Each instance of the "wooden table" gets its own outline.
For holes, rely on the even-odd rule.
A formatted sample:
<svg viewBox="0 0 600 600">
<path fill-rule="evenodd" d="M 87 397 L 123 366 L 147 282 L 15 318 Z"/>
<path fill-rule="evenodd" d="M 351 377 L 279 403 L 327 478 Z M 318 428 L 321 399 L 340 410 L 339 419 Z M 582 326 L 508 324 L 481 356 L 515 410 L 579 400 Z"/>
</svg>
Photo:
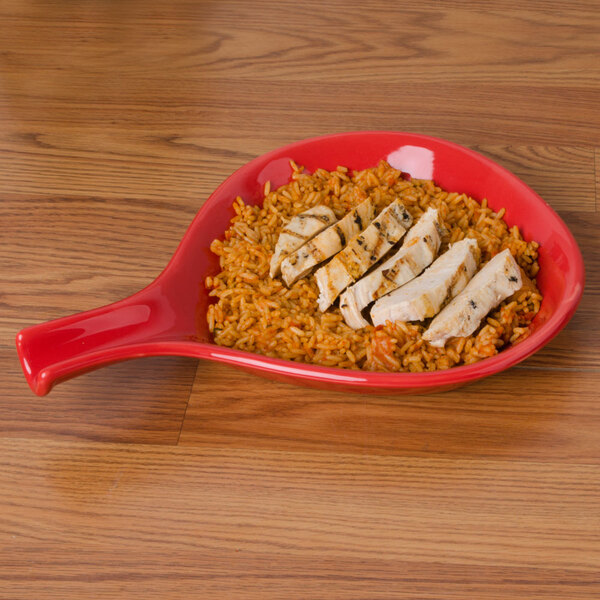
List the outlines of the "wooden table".
<svg viewBox="0 0 600 600">
<path fill-rule="evenodd" d="M 0 373 L 0 597 L 13 599 L 78 598 L 423 598 L 600 598 L 600 215 L 597 198 L 600 176 L 600 22 L 598 2 L 407 2 L 175 1 L 77 2 L 5 0 L 0 4 Z M 430 396 L 374 397 L 312 391 L 261 380 L 225 367 L 179 358 L 144 359 L 113 366 L 58 386 L 47 399 L 35 397 L 26 386 L 14 349 L 14 334 L 22 327 L 117 300 L 147 285 L 165 265 L 196 211 L 219 182 L 252 157 L 285 143 L 320 134 L 359 129 L 395 129 L 438 135 L 474 148 L 513 170 L 557 209 L 577 237 L 586 262 L 587 286 L 580 308 L 568 327 L 546 348 L 517 368 L 454 392 Z"/>
</svg>

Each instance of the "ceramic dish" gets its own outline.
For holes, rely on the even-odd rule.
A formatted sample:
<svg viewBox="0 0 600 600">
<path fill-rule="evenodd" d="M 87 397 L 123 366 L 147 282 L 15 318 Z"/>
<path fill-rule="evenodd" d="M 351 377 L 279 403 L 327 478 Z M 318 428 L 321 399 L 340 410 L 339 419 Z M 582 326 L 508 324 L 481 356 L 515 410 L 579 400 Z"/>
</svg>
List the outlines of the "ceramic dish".
<svg viewBox="0 0 600 600">
<path fill-rule="evenodd" d="M 546 344 L 564 327 L 575 311 L 585 286 L 583 262 L 575 240 L 562 220 L 534 191 L 507 170 L 476 152 L 447 141 L 423 135 L 394 132 L 354 132 L 309 139 L 280 148 L 250 161 L 222 183 L 202 206 L 168 265 L 159 277 L 145 289 L 126 299 L 107 306 L 24 329 L 17 336 L 17 349 L 27 381 L 36 394 L 44 396 L 56 383 L 107 364 L 127 359 L 159 355 L 181 355 L 222 362 L 265 377 L 322 388 L 374 393 L 420 393 L 450 389 L 504 370 L 528 357 Z M 519 226 L 525 239 L 534 239 L 540 243 L 538 286 L 544 298 L 540 311 L 533 322 L 531 335 L 522 342 L 480 362 L 443 371 L 416 373 L 386 373 L 357 371 L 311 365 L 272 358 L 219 346 L 212 343 L 206 320 L 206 311 L 210 300 L 204 285 L 205 276 L 218 272 L 218 257 L 209 251 L 210 242 L 227 228 L 234 213 L 232 204 L 237 195 L 253 205 L 261 201 L 264 184 L 270 180 L 272 189 L 288 182 L 291 174 L 290 159 L 312 171 L 317 168 L 334 169 L 339 165 L 360 169 L 375 166 L 381 159 L 416 178 L 431 178 L 444 189 L 468 194 L 478 200 L 486 198 L 491 209 L 506 208 L 506 223 Z"/>
</svg>

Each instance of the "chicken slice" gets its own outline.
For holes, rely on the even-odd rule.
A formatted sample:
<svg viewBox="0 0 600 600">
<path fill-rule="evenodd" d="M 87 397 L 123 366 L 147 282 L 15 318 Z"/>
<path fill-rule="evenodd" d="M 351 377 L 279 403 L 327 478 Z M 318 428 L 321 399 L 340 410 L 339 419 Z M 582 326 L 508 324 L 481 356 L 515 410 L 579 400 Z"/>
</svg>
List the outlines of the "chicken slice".
<svg viewBox="0 0 600 600">
<path fill-rule="evenodd" d="M 272 278 L 276 276 L 280 273 L 281 263 L 288 255 L 299 248 L 328 226 L 336 222 L 336 218 L 333 212 L 329 207 L 322 205 L 318 205 L 293 217 L 282 230 L 277 241 L 276 247 L 270 263 L 270 275 Z"/>
<path fill-rule="evenodd" d="M 446 301 L 452 298 L 462 291 L 475 272 L 480 258 L 480 253 L 476 240 L 467 238 L 454 244 L 443 254 L 422 274 L 398 289 L 378 300 L 373 306 L 370 313 L 374 326 L 383 325 L 388 321 L 420 321 L 435 316 Z"/>
<path fill-rule="evenodd" d="M 440 230 L 437 209 L 429 208 L 420 218 L 416 224 L 409 230 L 399 251 L 379 267 L 347 289 L 340 298 L 340 309 L 347 324 L 355 330 L 367 326 L 368 322 L 362 317 L 361 310 L 372 302 L 406 283 L 421 273 L 435 259 L 441 243 Z"/>
<path fill-rule="evenodd" d="M 281 270 L 283 278 L 287 286 L 291 286 L 294 282 L 308 274 L 312 268 L 338 252 L 345 246 L 347 241 L 359 233 L 372 221 L 374 214 L 374 207 L 370 199 L 366 199 L 336 223 L 326 228 L 283 260 L 281 264 Z"/>
<path fill-rule="evenodd" d="M 507 248 L 495 256 L 474 276 L 462 292 L 455 297 L 432 321 L 428 329 L 422 337 L 434 347 L 443 347 L 449 338 L 468 336 L 476 330 L 482 320 L 488 313 L 522 286 L 522 279 L 519 267 Z"/>
<path fill-rule="evenodd" d="M 412 218 L 400 200 L 395 200 L 379 214 L 364 231 L 349 241 L 346 247 L 337 254 L 329 263 L 318 270 L 315 275 L 316 281 L 320 291 L 318 301 L 319 309 L 324 312 L 347 286 L 360 278 L 365 272 L 388 252 L 404 235 L 412 223 Z"/>
</svg>

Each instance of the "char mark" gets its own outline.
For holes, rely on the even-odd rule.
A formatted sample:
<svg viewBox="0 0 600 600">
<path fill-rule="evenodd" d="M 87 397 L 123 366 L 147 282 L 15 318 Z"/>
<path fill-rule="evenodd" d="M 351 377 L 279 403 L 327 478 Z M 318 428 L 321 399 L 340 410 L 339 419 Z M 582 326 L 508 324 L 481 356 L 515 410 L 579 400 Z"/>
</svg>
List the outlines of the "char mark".
<svg viewBox="0 0 600 600">
<path fill-rule="evenodd" d="M 394 283 L 394 278 L 395 274 L 393 269 L 384 269 L 382 272 L 382 276 L 387 280 L 393 283 Z"/>
<path fill-rule="evenodd" d="M 339 237 L 342 246 L 343 248 L 346 244 L 346 238 L 343 231 L 342 230 L 338 225 L 337 227 L 336 225 L 335 230 Z"/>
<path fill-rule="evenodd" d="M 303 217 L 308 218 L 312 218 L 317 220 L 325 224 L 329 224 L 330 222 L 330 218 L 326 215 L 312 215 L 308 214 L 310 215 L 302 215 Z"/>
<path fill-rule="evenodd" d="M 303 235 L 295 231 L 288 229 L 284 228 L 281 233 L 283 234 L 284 233 L 289 236 L 298 238 L 304 240 L 305 238 Z"/>
</svg>

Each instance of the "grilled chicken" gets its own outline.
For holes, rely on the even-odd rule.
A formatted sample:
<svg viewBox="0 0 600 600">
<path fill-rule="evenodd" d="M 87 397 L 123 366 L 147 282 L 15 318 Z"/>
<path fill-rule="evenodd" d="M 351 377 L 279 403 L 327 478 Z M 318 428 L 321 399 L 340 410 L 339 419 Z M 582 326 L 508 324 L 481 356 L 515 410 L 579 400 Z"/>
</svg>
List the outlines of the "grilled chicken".
<svg viewBox="0 0 600 600">
<path fill-rule="evenodd" d="M 368 322 L 362 317 L 361 310 L 372 302 L 406 283 L 421 273 L 435 259 L 441 243 L 437 209 L 429 208 L 420 218 L 418 222 L 407 233 L 401 249 L 379 267 L 347 289 L 340 298 L 340 306 L 342 314 L 347 324 L 355 330 L 367 326 Z"/>
<path fill-rule="evenodd" d="M 449 338 L 468 336 L 476 330 L 483 318 L 501 302 L 522 287 L 522 279 L 519 267 L 507 248 L 495 256 L 474 276 L 462 292 L 455 297 L 433 320 L 422 337 L 433 346 L 443 347 Z"/>
<path fill-rule="evenodd" d="M 467 238 L 452 245 L 449 250 L 442 255 L 422 274 L 398 289 L 378 300 L 371 310 L 371 316 L 374 326 L 383 325 L 388 321 L 420 321 L 435 316 L 446 301 L 452 298 L 462 291 L 475 272 L 480 258 L 480 253 L 476 240 Z"/>
<path fill-rule="evenodd" d="M 345 288 L 358 279 L 402 238 L 412 223 L 412 218 L 404 206 L 399 200 L 395 200 L 379 214 L 363 232 L 349 241 L 348 245 L 335 256 L 329 263 L 318 270 L 315 276 L 320 292 L 318 300 L 319 309 L 324 312 Z"/>
<path fill-rule="evenodd" d="M 270 275 L 272 278 L 276 276 L 280 273 L 281 263 L 287 256 L 307 242 L 324 229 L 337 221 L 332 209 L 321 204 L 310 209 L 293 217 L 280 233 L 270 265 Z"/>
<path fill-rule="evenodd" d="M 283 260 L 281 264 L 281 270 L 283 278 L 287 286 L 291 286 L 294 282 L 308 274 L 312 268 L 338 252 L 346 245 L 347 241 L 358 234 L 372 221 L 374 214 L 374 209 L 371 199 L 366 199 L 336 223 L 326 228 Z"/>
</svg>

